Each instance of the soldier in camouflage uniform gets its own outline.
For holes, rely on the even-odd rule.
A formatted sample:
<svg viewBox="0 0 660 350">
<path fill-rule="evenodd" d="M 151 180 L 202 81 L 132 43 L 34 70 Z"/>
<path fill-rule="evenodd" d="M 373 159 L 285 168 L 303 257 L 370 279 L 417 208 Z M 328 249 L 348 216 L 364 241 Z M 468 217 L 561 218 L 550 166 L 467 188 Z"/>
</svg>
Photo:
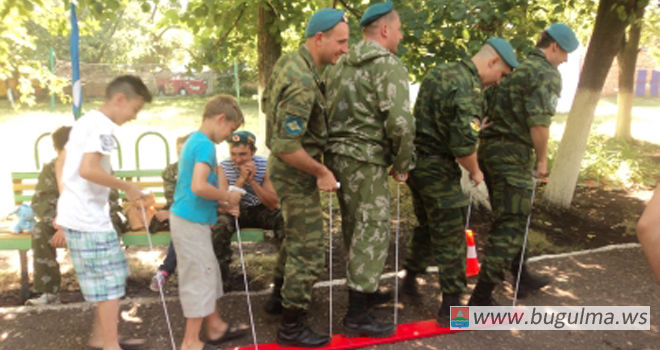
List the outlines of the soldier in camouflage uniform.
<svg viewBox="0 0 660 350">
<path fill-rule="evenodd" d="M 429 252 L 437 262 L 442 295 L 442 302 L 437 319 L 441 326 L 448 326 L 451 306 L 460 306 L 460 294 L 466 289 L 465 264 L 465 247 L 464 230 L 467 199 L 460 187 L 461 172 L 459 164 L 467 170 L 474 185 L 478 185 L 484 178 L 478 165 L 476 153 L 478 124 L 485 111 L 484 89 L 499 83 L 503 75 L 510 73 L 518 64 L 512 47 L 505 39 L 491 37 L 476 55 L 458 62 L 441 65 L 430 70 L 422 81 L 414 112 L 416 127 L 415 146 L 419 159 L 408 180 L 412 195 L 414 208 L 419 224 L 415 229 L 408 247 L 405 265 L 407 272 L 403 285 L 408 294 L 416 294 L 415 275 L 425 270 L 427 261 L 424 252 Z"/>
<path fill-rule="evenodd" d="M 65 247 L 64 231 L 54 228 L 53 221 L 57 214 L 57 204 L 59 193 L 56 171 L 57 164 L 63 161 L 64 153 L 64 147 L 68 139 L 71 127 L 60 127 L 52 134 L 53 144 L 58 156 L 50 162 L 44 165 L 40 174 L 31 205 L 38 220 L 32 233 L 33 260 L 34 270 L 33 275 L 34 281 L 33 289 L 42 296 L 25 301 L 27 305 L 39 305 L 55 303 L 59 303 L 58 294 L 60 290 L 61 276 L 56 254 L 56 247 Z M 112 190 L 109 197 L 111 218 L 116 231 L 120 233 L 127 231 L 127 225 L 118 214 L 122 210 L 118 202 L 119 196 L 118 191 Z"/>
<path fill-rule="evenodd" d="M 567 60 L 567 53 L 577 49 L 578 42 L 572 30 L 564 24 L 553 24 L 542 33 L 536 48 L 500 86 L 489 94 L 489 115 L 493 125 L 481 131 L 478 158 L 489 192 L 494 221 L 488 237 L 478 282 L 470 300 L 470 305 L 495 305 L 491 291 L 502 281 L 505 272 L 519 254 L 522 246 L 527 218 L 531 210 L 532 176 L 539 178 L 547 176 L 547 155 L 546 151 L 551 121 L 561 89 L 561 77 L 556 67 Z M 540 288 L 550 280 L 533 276 L 525 268 L 521 276 L 521 283 L 527 290 Z M 513 273 L 517 274 L 518 264 L 514 263 Z"/>
<path fill-rule="evenodd" d="M 349 308 L 343 322 L 345 336 L 386 336 L 394 332 L 394 324 L 377 322 L 368 311 L 370 306 L 388 301 L 391 293 L 377 292 L 381 274 L 388 251 L 390 235 L 390 205 L 388 175 L 388 166 L 392 166 L 390 174 L 404 181 L 407 174 L 414 166 L 414 152 L 413 139 L 415 127 L 413 117 L 410 112 L 407 70 L 395 55 L 401 37 L 401 22 L 390 1 L 374 5 L 367 10 L 360 23 L 363 28 L 363 40 L 351 48 L 334 67 L 329 67 L 325 75 L 330 113 L 328 122 L 329 136 L 326 152 L 326 163 L 336 176 L 342 185 L 338 192 L 339 201 L 342 217 L 342 232 L 348 257 L 347 268 L 347 285 L 349 289 Z"/>
<path fill-rule="evenodd" d="M 305 32 L 306 42 L 296 51 L 280 57 L 275 65 L 263 97 L 262 108 L 267 118 L 266 143 L 271 151 L 267 169 L 280 202 L 284 223 L 284 239 L 280 251 L 280 261 L 284 262 L 284 273 L 281 294 L 283 313 L 277 337 L 278 344 L 300 346 L 320 346 L 329 343 L 329 336 L 314 333 L 304 322 L 304 315 L 310 304 L 312 287 L 324 265 L 324 240 L 319 191 L 335 191 L 337 187 L 336 179 L 330 170 L 320 162 L 327 139 L 326 120 L 326 102 L 323 85 L 319 76 L 319 70 L 323 64 L 335 64 L 341 54 L 347 53 L 349 28 L 343 18 L 344 12 L 331 9 L 318 10 L 310 19 Z"/>
</svg>

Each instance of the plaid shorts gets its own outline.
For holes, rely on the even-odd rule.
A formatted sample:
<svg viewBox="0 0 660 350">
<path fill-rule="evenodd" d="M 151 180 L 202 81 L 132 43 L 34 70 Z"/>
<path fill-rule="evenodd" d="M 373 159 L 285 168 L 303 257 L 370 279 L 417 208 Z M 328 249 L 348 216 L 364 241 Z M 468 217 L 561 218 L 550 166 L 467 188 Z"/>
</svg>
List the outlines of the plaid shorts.
<svg viewBox="0 0 660 350">
<path fill-rule="evenodd" d="M 85 300 L 94 302 L 117 299 L 125 295 L 126 279 L 129 273 L 127 261 L 120 245 L 117 233 L 113 231 L 103 232 L 82 232 L 64 228 L 67 244 L 81 290 Z"/>
</svg>

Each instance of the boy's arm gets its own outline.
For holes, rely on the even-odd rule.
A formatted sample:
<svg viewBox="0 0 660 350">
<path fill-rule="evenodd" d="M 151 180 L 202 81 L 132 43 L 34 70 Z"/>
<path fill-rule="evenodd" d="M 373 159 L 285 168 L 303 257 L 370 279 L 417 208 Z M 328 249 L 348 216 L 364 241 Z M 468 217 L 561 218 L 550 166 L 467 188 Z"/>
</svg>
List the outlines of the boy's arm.
<svg viewBox="0 0 660 350">
<path fill-rule="evenodd" d="M 219 201 L 229 202 L 229 206 L 235 206 L 240 200 L 242 194 L 235 192 L 229 192 L 223 189 L 217 188 L 209 183 L 207 181 L 211 169 L 208 163 L 197 162 L 194 166 L 191 187 L 191 191 L 195 194 L 203 198 Z"/>
<path fill-rule="evenodd" d="M 81 164 L 79 169 L 79 173 L 82 178 L 100 185 L 118 189 L 125 193 L 129 201 L 134 201 L 140 199 L 142 195 L 141 189 L 137 186 L 131 183 L 122 180 L 106 172 L 100 165 L 101 153 L 94 152 L 92 153 L 85 153 L 82 158 Z"/>
<path fill-rule="evenodd" d="M 63 189 L 62 178 L 61 180 L 66 154 L 66 150 L 61 150 L 59 153 L 55 162 L 55 169 L 56 181 L 59 193 L 62 193 Z"/>
</svg>

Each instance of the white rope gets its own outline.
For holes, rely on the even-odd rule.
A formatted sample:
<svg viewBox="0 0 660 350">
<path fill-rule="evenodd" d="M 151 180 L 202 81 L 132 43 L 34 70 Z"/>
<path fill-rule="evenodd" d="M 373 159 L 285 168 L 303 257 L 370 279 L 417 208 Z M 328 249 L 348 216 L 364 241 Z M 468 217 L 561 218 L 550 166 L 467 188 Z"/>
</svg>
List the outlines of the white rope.
<svg viewBox="0 0 660 350">
<path fill-rule="evenodd" d="M 395 328 L 398 323 L 398 319 L 399 287 L 399 247 L 400 225 L 400 187 L 401 183 L 397 181 L 397 190 L 396 211 L 395 234 L 395 269 L 396 273 L 395 278 L 395 290 L 394 313 L 394 320 Z"/>
<path fill-rule="evenodd" d="M 527 243 L 530 224 L 531 222 L 532 207 L 533 207 L 536 190 L 537 184 L 537 178 L 533 176 L 533 187 L 530 204 L 530 212 L 527 219 L 524 237 L 524 241 L 523 241 L 518 269 L 516 281 L 513 302 L 513 306 L 515 307 L 517 303 L 517 300 L 519 288 L 522 269 L 524 262 L 525 251 Z"/>
<path fill-rule="evenodd" d="M 468 203 L 467 214 L 466 222 L 465 227 L 465 231 L 467 231 L 468 230 L 471 218 L 472 208 L 472 198 L 473 194 L 472 191 L 470 191 Z"/>
<path fill-rule="evenodd" d="M 149 250 L 153 250 L 153 245 L 149 230 L 149 226 L 147 222 L 146 215 L 146 213 L 143 202 L 140 202 L 141 212 L 147 238 L 149 246 Z"/>
<path fill-rule="evenodd" d="M 242 270 L 245 290 L 248 307 L 248 311 L 249 315 L 251 330 L 253 339 L 254 349 L 258 349 L 257 337 L 254 322 L 254 318 L 251 303 L 247 276 L 244 256 L 242 248 L 242 242 L 240 229 L 238 219 L 238 217 L 235 217 L 235 221 L 236 233 L 238 242 L 239 252 Z"/>
<path fill-rule="evenodd" d="M 328 198 L 329 224 L 329 258 L 328 262 L 329 270 L 329 281 L 333 280 L 333 221 L 332 193 L 333 192 L 329 192 Z M 332 336 L 333 334 L 333 283 L 328 283 L 329 291 L 329 335 Z"/>
<path fill-rule="evenodd" d="M 171 343 L 172 349 L 176 350 L 176 343 L 174 339 L 173 333 L 166 303 L 162 287 L 161 279 L 157 279 L 157 283 L 159 291 L 161 302 L 163 309 Z M 148 239 L 149 245 L 149 249 L 152 250 L 153 246 L 150 232 L 149 231 L 149 226 L 147 222 L 145 209 L 144 204 L 140 201 L 141 212 L 146 234 Z"/>
</svg>

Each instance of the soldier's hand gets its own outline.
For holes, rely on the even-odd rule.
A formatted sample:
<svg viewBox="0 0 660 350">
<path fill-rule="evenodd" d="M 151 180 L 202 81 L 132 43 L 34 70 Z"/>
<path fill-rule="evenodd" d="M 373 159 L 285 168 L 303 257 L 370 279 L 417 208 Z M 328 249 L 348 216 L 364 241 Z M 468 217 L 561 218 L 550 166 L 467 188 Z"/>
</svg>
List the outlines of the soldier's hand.
<svg viewBox="0 0 660 350">
<path fill-rule="evenodd" d="M 252 160 L 244 165 L 244 167 L 246 167 L 248 171 L 248 176 L 246 180 L 248 183 L 253 180 L 256 173 L 256 166 L 254 162 Z"/>
<path fill-rule="evenodd" d="M 407 181 L 408 177 L 408 172 L 403 173 L 399 173 L 397 172 L 392 168 L 390 172 L 390 174 L 394 179 L 396 181 L 400 183 L 404 183 Z"/>
<path fill-rule="evenodd" d="M 50 243 L 53 247 L 58 248 L 65 248 L 66 246 L 66 238 L 64 233 L 62 229 L 58 229 L 53 236 L 50 241 Z"/>
<path fill-rule="evenodd" d="M 534 175 L 537 179 L 541 179 L 546 177 L 548 176 L 547 161 L 538 161 L 537 164 L 536 170 Z"/>
<path fill-rule="evenodd" d="M 478 170 L 470 174 L 470 179 L 472 183 L 475 187 L 479 185 L 484 179 L 484 177 L 483 173 L 480 169 L 476 169 Z"/>
<path fill-rule="evenodd" d="M 335 192 L 338 188 L 338 184 L 333 174 L 329 169 L 324 167 L 325 169 L 321 175 L 317 176 L 317 185 L 320 190 L 326 192 Z"/>
<path fill-rule="evenodd" d="M 480 130 L 483 130 L 487 128 L 493 124 L 493 122 L 489 119 L 488 115 L 481 120 L 480 126 Z"/>
</svg>

